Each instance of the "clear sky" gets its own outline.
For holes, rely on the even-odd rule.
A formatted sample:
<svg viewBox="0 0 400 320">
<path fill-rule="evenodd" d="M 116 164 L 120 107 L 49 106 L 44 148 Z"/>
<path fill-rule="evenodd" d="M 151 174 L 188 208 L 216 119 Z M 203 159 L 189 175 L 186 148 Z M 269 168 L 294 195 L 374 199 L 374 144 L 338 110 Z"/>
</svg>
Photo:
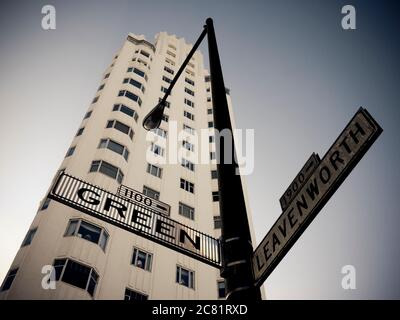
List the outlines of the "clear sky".
<svg viewBox="0 0 400 320">
<path fill-rule="evenodd" d="M 400 174 L 398 168 L 400 161 L 398 125 L 400 118 L 399 58 L 400 6 L 396 1 L 219 1 L 198 0 L 126 1 L 26 1 L 14 0 L 0 2 L 0 98 L 0 144 L 2 148 L 0 163 L 0 280 L 4 277 L 24 237 L 55 172 L 60 164 L 84 114 L 96 91 L 102 74 L 129 33 L 144 34 L 151 42 L 158 31 L 167 31 L 193 43 L 197 38 L 207 17 L 213 17 L 226 85 L 231 91 L 237 126 L 241 128 L 255 128 L 255 171 L 247 179 L 258 244 L 281 212 L 279 198 L 312 152 L 324 154 L 360 106 L 365 107 L 382 126 L 384 132 L 284 259 L 266 281 L 267 299 L 400 299 L 400 232 L 400 215 L 398 203 Z M 57 29 L 50 31 L 41 29 L 41 9 L 46 3 L 56 7 Z M 356 7 L 356 30 L 342 30 L 341 25 L 341 7 L 350 3 Z M 341 268 L 349 264 L 356 267 L 356 290 L 343 290 Z M 201 50 L 207 54 L 206 46 L 202 44 Z"/>
</svg>

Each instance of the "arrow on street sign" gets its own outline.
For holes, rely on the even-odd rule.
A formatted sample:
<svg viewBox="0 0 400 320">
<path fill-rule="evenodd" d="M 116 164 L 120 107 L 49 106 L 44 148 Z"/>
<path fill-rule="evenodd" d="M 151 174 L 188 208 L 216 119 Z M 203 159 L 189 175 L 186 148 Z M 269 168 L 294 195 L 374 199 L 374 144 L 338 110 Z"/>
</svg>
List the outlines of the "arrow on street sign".
<svg viewBox="0 0 400 320">
<path fill-rule="evenodd" d="M 360 108 L 323 158 L 320 163 L 289 205 L 283 212 L 270 230 L 253 253 L 253 269 L 255 285 L 260 286 L 290 249 L 330 198 L 349 174 L 381 133 L 382 129 L 365 108 Z"/>
</svg>

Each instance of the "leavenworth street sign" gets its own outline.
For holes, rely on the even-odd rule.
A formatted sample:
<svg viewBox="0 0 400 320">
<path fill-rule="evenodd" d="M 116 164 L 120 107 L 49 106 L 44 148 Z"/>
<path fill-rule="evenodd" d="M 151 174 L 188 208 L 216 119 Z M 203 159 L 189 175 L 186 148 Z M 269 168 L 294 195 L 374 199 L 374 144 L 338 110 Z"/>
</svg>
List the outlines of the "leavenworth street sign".
<svg viewBox="0 0 400 320">
<path fill-rule="evenodd" d="M 256 285 L 261 285 L 319 212 L 380 134 L 382 130 L 365 109 L 360 108 L 329 150 L 288 207 L 286 208 L 254 252 L 253 257 L 253 270 Z"/>
<path fill-rule="evenodd" d="M 321 160 L 315 152 L 311 156 L 280 199 L 283 212 L 254 252 L 252 261 L 255 286 L 260 286 L 274 269 L 326 203 L 380 134 L 383 130 L 364 108 L 360 108 L 329 150 Z M 170 206 L 125 186 L 120 186 L 116 195 L 63 172 L 57 178 L 48 195 L 52 199 L 131 232 L 199 260 L 219 269 L 222 267 L 220 241 L 212 237 L 169 218 Z"/>
</svg>

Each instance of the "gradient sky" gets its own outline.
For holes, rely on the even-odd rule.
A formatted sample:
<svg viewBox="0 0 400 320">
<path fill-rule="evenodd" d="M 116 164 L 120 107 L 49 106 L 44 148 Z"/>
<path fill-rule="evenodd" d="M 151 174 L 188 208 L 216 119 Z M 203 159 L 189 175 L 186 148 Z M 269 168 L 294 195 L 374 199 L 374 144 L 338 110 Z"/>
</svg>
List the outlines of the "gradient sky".
<svg viewBox="0 0 400 320">
<path fill-rule="evenodd" d="M 128 32 L 143 34 L 152 42 L 157 31 L 167 31 L 193 43 L 197 38 L 207 17 L 213 16 L 226 85 L 230 88 L 238 128 L 255 128 L 255 172 L 247 177 L 248 188 L 258 244 L 281 213 L 279 198 L 312 152 L 317 152 L 322 157 L 360 106 L 365 107 L 384 129 L 383 133 L 299 240 L 266 281 L 267 299 L 400 299 L 400 212 L 398 203 L 400 174 L 398 167 L 400 160 L 398 124 L 400 120 L 400 61 L 400 6 L 398 1 L 217 1 L 202 0 L 122 1 L 1 1 L 0 8 L 0 98 L 0 144 L 2 148 L 0 164 L 0 280 L 4 277 L 28 229 L 36 210 L 68 148 L 82 118 L 97 89 L 102 74 L 125 39 Z M 57 30 L 45 31 L 41 28 L 41 7 L 46 4 L 53 4 L 57 11 Z M 350 3 L 356 7 L 357 30 L 341 29 L 341 7 Z M 356 267 L 356 290 L 343 290 L 341 286 L 341 267 L 350 264 Z M 201 49 L 205 55 L 208 49 L 203 43 Z"/>
</svg>

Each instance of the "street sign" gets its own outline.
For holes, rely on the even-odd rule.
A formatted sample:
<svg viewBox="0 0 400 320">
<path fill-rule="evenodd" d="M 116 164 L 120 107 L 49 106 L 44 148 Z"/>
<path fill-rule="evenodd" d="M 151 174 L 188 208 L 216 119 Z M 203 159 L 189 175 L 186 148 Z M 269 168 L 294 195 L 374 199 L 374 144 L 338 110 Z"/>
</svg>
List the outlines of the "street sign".
<svg viewBox="0 0 400 320">
<path fill-rule="evenodd" d="M 369 114 L 366 109 L 360 108 L 352 119 L 323 158 L 321 162 L 290 204 L 283 212 L 262 241 L 253 253 L 253 269 L 255 285 L 260 286 L 290 249 L 341 184 L 380 134 L 382 130 L 375 120 Z"/>
<path fill-rule="evenodd" d="M 85 213 L 160 244 L 208 264 L 217 268 L 221 268 L 220 249 L 220 244 L 219 240 L 180 223 L 153 209 L 152 205 L 145 205 L 144 202 L 139 202 L 129 198 L 125 198 L 109 192 L 96 186 L 62 172 L 57 179 L 48 196 L 50 198 Z"/>
<path fill-rule="evenodd" d="M 289 186 L 280 199 L 281 208 L 284 211 L 295 197 L 298 193 L 301 188 L 310 176 L 314 171 L 320 162 L 319 154 L 313 153 L 302 168 L 293 181 Z"/>
<path fill-rule="evenodd" d="M 160 213 L 165 215 L 169 215 L 170 213 L 170 206 L 167 204 L 155 199 L 149 197 L 135 190 L 124 185 L 120 185 L 117 190 L 117 194 L 122 197 L 141 203 L 141 204 L 149 207 Z"/>
</svg>

